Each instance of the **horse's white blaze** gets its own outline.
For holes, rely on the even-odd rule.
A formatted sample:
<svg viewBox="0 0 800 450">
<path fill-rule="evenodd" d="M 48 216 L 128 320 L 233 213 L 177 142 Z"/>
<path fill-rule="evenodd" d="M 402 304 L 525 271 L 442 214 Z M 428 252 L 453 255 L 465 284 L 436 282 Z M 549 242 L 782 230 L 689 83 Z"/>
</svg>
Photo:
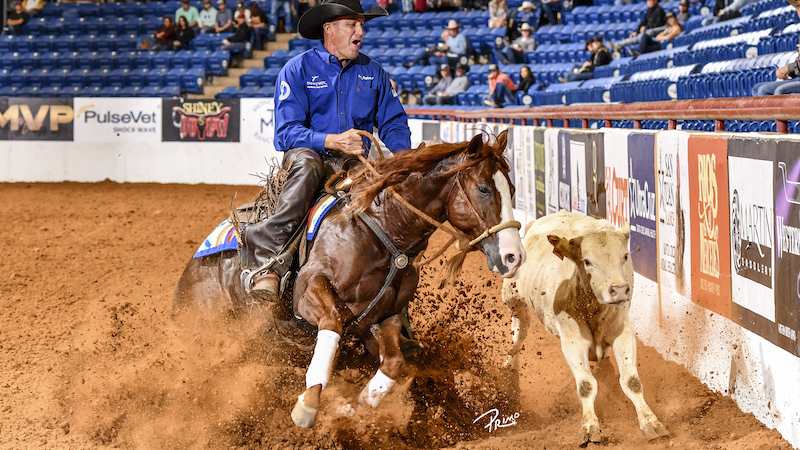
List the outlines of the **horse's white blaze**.
<svg viewBox="0 0 800 450">
<path fill-rule="evenodd" d="M 526 255 L 518 230 L 515 228 L 508 228 L 498 232 L 499 242 L 499 251 L 505 265 L 509 272 L 503 276 L 513 276 L 520 265 L 524 263 Z M 500 194 L 501 200 L 501 218 L 502 222 L 508 222 L 514 220 L 512 205 L 511 191 L 506 177 L 502 172 L 498 171 L 494 173 L 493 178 L 496 188 Z"/>
</svg>

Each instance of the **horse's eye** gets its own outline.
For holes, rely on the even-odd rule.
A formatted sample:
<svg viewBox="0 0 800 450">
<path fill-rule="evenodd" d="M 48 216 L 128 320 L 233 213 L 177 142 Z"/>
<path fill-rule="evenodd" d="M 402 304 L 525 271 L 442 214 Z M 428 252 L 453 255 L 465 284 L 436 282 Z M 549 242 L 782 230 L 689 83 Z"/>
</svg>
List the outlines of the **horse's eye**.
<svg viewBox="0 0 800 450">
<path fill-rule="evenodd" d="M 486 196 L 490 195 L 491 191 L 492 190 L 488 187 L 486 186 L 482 186 L 478 188 L 479 193 L 484 196 Z"/>
</svg>

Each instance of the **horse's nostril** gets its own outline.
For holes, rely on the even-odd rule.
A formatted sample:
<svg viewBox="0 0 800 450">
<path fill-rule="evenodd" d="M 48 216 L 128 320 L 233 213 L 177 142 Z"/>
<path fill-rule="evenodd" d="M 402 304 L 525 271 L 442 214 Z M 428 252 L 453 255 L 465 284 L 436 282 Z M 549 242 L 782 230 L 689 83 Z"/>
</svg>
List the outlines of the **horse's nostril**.
<svg viewBox="0 0 800 450">
<path fill-rule="evenodd" d="M 516 257 L 513 255 L 508 255 L 507 258 L 507 262 L 510 264 L 514 264 L 516 260 Z"/>
</svg>

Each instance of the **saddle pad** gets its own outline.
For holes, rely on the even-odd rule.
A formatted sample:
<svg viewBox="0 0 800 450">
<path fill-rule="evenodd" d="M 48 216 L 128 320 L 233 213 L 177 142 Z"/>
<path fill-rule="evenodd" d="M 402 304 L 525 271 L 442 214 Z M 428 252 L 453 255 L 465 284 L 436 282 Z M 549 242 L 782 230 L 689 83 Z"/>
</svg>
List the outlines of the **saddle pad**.
<svg viewBox="0 0 800 450">
<path fill-rule="evenodd" d="M 228 250 L 236 250 L 238 247 L 238 240 L 233 225 L 226 219 L 214 229 L 201 245 L 192 258 L 198 258 L 222 252 Z"/>
<path fill-rule="evenodd" d="M 307 228 L 307 240 L 312 242 L 316 234 L 322 221 L 326 215 L 340 199 L 330 194 L 327 194 L 318 201 L 311 209 L 309 213 L 309 218 Z M 343 190 L 353 182 L 350 178 L 345 178 L 336 184 L 336 190 L 339 191 Z"/>
</svg>

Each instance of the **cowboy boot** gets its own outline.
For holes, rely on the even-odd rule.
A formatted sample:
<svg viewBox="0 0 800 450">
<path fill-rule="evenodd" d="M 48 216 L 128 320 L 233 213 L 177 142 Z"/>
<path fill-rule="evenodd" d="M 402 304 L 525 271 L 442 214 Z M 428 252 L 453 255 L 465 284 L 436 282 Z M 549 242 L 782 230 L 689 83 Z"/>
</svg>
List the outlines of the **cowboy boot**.
<svg viewBox="0 0 800 450">
<path fill-rule="evenodd" d="M 280 280 L 277 274 L 272 272 L 266 272 L 255 280 L 251 291 L 265 302 L 273 303 L 277 301 L 280 293 Z"/>
</svg>

